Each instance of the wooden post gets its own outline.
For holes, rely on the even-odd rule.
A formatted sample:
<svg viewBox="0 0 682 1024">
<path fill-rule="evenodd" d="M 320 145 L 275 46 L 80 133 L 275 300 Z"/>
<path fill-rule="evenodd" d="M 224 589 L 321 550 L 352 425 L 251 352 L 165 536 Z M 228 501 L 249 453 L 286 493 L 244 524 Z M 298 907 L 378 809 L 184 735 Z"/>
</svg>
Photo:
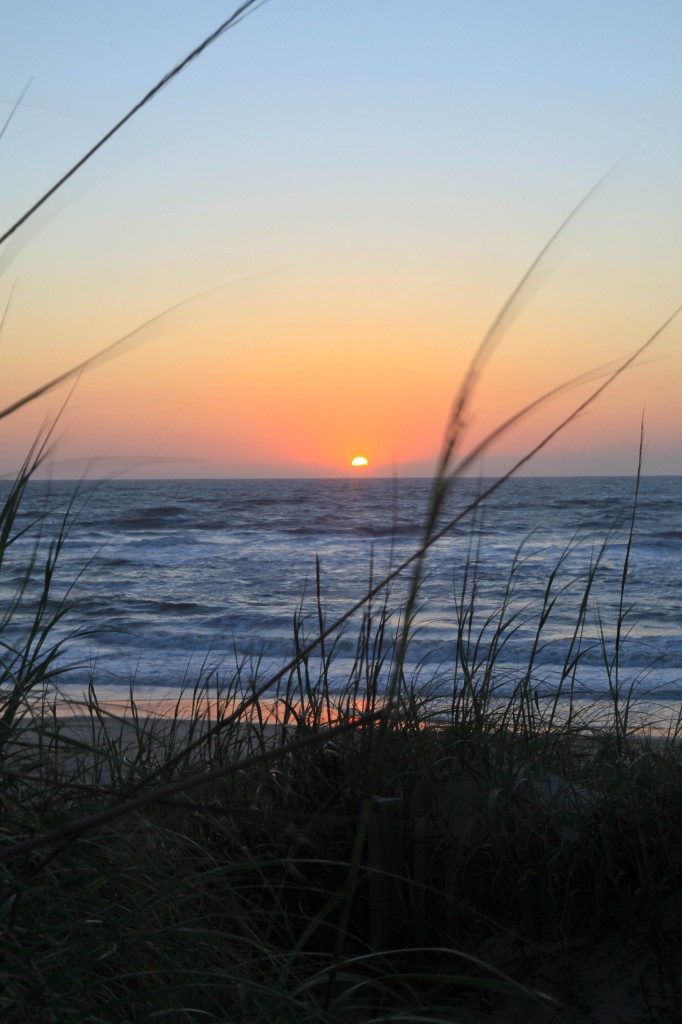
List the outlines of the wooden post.
<svg viewBox="0 0 682 1024">
<path fill-rule="evenodd" d="M 426 823 L 424 818 L 414 818 L 412 850 L 412 869 L 411 906 L 414 930 L 414 939 L 417 946 L 426 946 Z"/>
<path fill-rule="evenodd" d="M 374 797 L 369 829 L 368 855 L 370 872 L 370 944 L 373 950 L 380 951 L 393 948 L 394 944 L 401 942 L 399 924 L 404 911 L 403 886 L 404 867 L 403 862 L 403 809 L 401 797 Z"/>
</svg>

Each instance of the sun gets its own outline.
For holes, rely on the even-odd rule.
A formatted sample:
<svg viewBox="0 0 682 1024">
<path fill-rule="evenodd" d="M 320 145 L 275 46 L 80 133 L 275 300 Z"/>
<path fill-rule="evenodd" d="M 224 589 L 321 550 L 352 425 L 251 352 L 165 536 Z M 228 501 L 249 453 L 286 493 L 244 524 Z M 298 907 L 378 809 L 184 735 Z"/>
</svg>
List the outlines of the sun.
<svg viewBox="0 0 682 1024">
<path fill-rule="evenodd" d="M 360 467 L 364 467 L 368 466 L 368 461 L 366 457 L 359 455 L 353 458 L 351 462 L 351 466 L 356 468 Z"/>
</svg>

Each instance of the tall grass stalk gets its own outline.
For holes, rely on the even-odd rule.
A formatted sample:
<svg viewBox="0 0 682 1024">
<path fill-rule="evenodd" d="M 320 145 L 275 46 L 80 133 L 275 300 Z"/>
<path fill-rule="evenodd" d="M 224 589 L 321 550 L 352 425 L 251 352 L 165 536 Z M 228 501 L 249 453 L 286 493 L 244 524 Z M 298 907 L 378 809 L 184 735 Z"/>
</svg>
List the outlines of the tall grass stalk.
<svg viewBox="0 0 682 1024">
<path fill-rule="evenodd" d="M 631 688 L 624 701 L 622 699 L 620 671 L 621 665 L 621 652 L 626 618 L 631 610 L 625 604 L 629 569 L 636 522 L 644 449 L 644 423 L 642 419 L 635 488 L 620 584 L 618 610 L 616 622 L 613 654 L 610 660 L 606 654 L 606 646 L 602 631 L 602 649 L 605 655 L 605 665 L 609 688 L 614 708 L 615 740 L 620 753 L 623 739 L 628 734 L 627 721 L 631 700 Z"/>
</svg>

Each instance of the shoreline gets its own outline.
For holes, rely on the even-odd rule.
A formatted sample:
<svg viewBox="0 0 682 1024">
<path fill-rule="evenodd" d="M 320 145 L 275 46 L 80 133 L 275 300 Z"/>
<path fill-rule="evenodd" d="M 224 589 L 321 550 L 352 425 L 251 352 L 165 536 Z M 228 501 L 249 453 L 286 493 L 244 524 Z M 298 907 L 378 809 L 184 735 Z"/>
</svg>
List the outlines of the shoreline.
<svg viewBox="0 0 682 1024">
<path fill-rule="evenodd" d="M 65 701 L 46 707 L 41 716 L 36 709 L 23 713 L 20 734 L 24 740 L 31 735 L 36 743 L 43 736 L 48 743 L 73 740 L 80 744 L 102 734 L 125 745 L 124 753 L 141 740 L 152 738 L 160 743 L 171 737 L 180 745 L 191 732 L 195 740 L 228 716 L 237 705 L 228 708 L 216 701 L 198 704 L 189 698 L 176 701 L 164 699 L 136 701 L 134 712 L 129 701 L 106 701 L 89 710 L 85 702 Z M 283 709 L 272 701 L 260 703 L 259 714 L 251 706 L 243 716 L 226 725 L 225 732 L 237 732 L 243 741 L 251 734 L 271 742 L 274 735 L 284 730 L 293 733 L 299 726 L 293 713 L 283 722 Z M 660 717 L 652 719 L 647 712 L 632 708 L 628 715 L 627 731 L 622 738 L 627 742 L 682 745 L 682 729 L 675 727 L 679 720 L 679 707 L 666 720 Z M 611 704 L 603 708 L 590 704 L 588 708 L 573 709 L 576 720 L 570 732 L 575 740 L 585 741 L 603 739 L 615 731 Z M 561 714 L 556 714 L 552 721 L 543 721 L 539 714 L 533 729 L 548 736 L 553 732 L 566 734 L 567 719 Z M 458 730 L 458 723 L 436 717 L 420 721 L 420 730 Z M 329 720 L 325 715 L 303 728 L 321 730 L 348 716 L 342 712 Z M 512 721 L 506 730 L 511 734 L 517 730 Z M 56 726 L 56 733 L 49 728 L 53 722 Z M 593 713 L 583 717 L 586 709 Z"/>
</svg>

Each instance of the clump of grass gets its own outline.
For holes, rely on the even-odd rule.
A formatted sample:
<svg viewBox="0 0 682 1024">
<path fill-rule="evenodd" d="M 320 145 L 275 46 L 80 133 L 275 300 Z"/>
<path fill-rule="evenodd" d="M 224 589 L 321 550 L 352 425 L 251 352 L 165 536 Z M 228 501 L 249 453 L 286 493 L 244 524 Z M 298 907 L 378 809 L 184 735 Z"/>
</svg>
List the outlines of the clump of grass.
<svg viewBox="0 0 682 1024">
<path fill-rule="evenodd" d="M 448 689 L 408 672 L 408 656 L 427 555 L 436 542 L 505 482 L 500 479 L 455 519 L 445 520 L 445 501 L 452 483 L 488 443 L 552 394 L 543 396 L 496 429 L 472 454 L 459 454 L 475 384 L 537 261 L 498 315 L 456 397 L 418 549 L 383 580 L 373 580 L 354 606 L 335 622 L 325 620 L 318 563 L 313 616 L 295 613 L 291 661 L 269 679 L 249 665 L 201 676 L 164 715 L 151 713 L 132 688 L 124 709 L 100 702 L 94 682 L 71 718 L 56 703 L 65 636 L 56 633 L 68 606 L 52 598 L 55 566 L 68 529 L 69 510 L 45 548 L 41 519 L 30 525 L 37 539 L 21 581 L 3 607 L 0 703 L 0 928 L 3 983 L 0 1014 L 5 1021 L 363 1021 L 590 1020 L 618 997 L 631 1019 L 669 1020 L 682 1013 L 680 989 L 682 766 L 675 727 L 657 742 L 638 727 L 621 671 L 626 634 L 628 565 L 636 525 L 633 505 L 613 644 L 603 621 L 599 638 L 612 701 L 599 719 L 574 693 L 606 539 L 582 579 L 564 579 L 569 548 L 549 574 L 541 604 L 519 610 L 514 599 L 524 573 L 522 549 L 501 582 L 498 609 L 480 616 L 473 556 L 456 590 L 457 621 Z M 580 593 L 561 677 L 549 701 L 537 693 L 538 658 L 554 614 L 570 588 Z M 16 519 L 23 495 L 45 454 L 44 444 L 29 455 L 0 511 L 0 577 L 12 546 L 25 529 Z M 73 168 L 72 174 L 193 58 L 254 6 L 247 2 L 170 73 Z M 521 625 L 534 631 L 528 660 L 511 678 L 500 670 L 507 644 Z M 354 664 L 341 693 L 330 685 L 340 639 L 354 641 Z M 112 347 L 0 411 L 1 418 L 96 364 Z M 391 583 L 412 572 L 398 629 L 391 632 Z M 581 405 L 536 447 L 536 452 L 633 362 L 634 355 L 615 368 Z M 68 174 L 0 238 L 9 238 L 65 180 Z M 28 600 L 34 612 L 23 634 L 16 628 L 17 610 Z"/>
</svg>

